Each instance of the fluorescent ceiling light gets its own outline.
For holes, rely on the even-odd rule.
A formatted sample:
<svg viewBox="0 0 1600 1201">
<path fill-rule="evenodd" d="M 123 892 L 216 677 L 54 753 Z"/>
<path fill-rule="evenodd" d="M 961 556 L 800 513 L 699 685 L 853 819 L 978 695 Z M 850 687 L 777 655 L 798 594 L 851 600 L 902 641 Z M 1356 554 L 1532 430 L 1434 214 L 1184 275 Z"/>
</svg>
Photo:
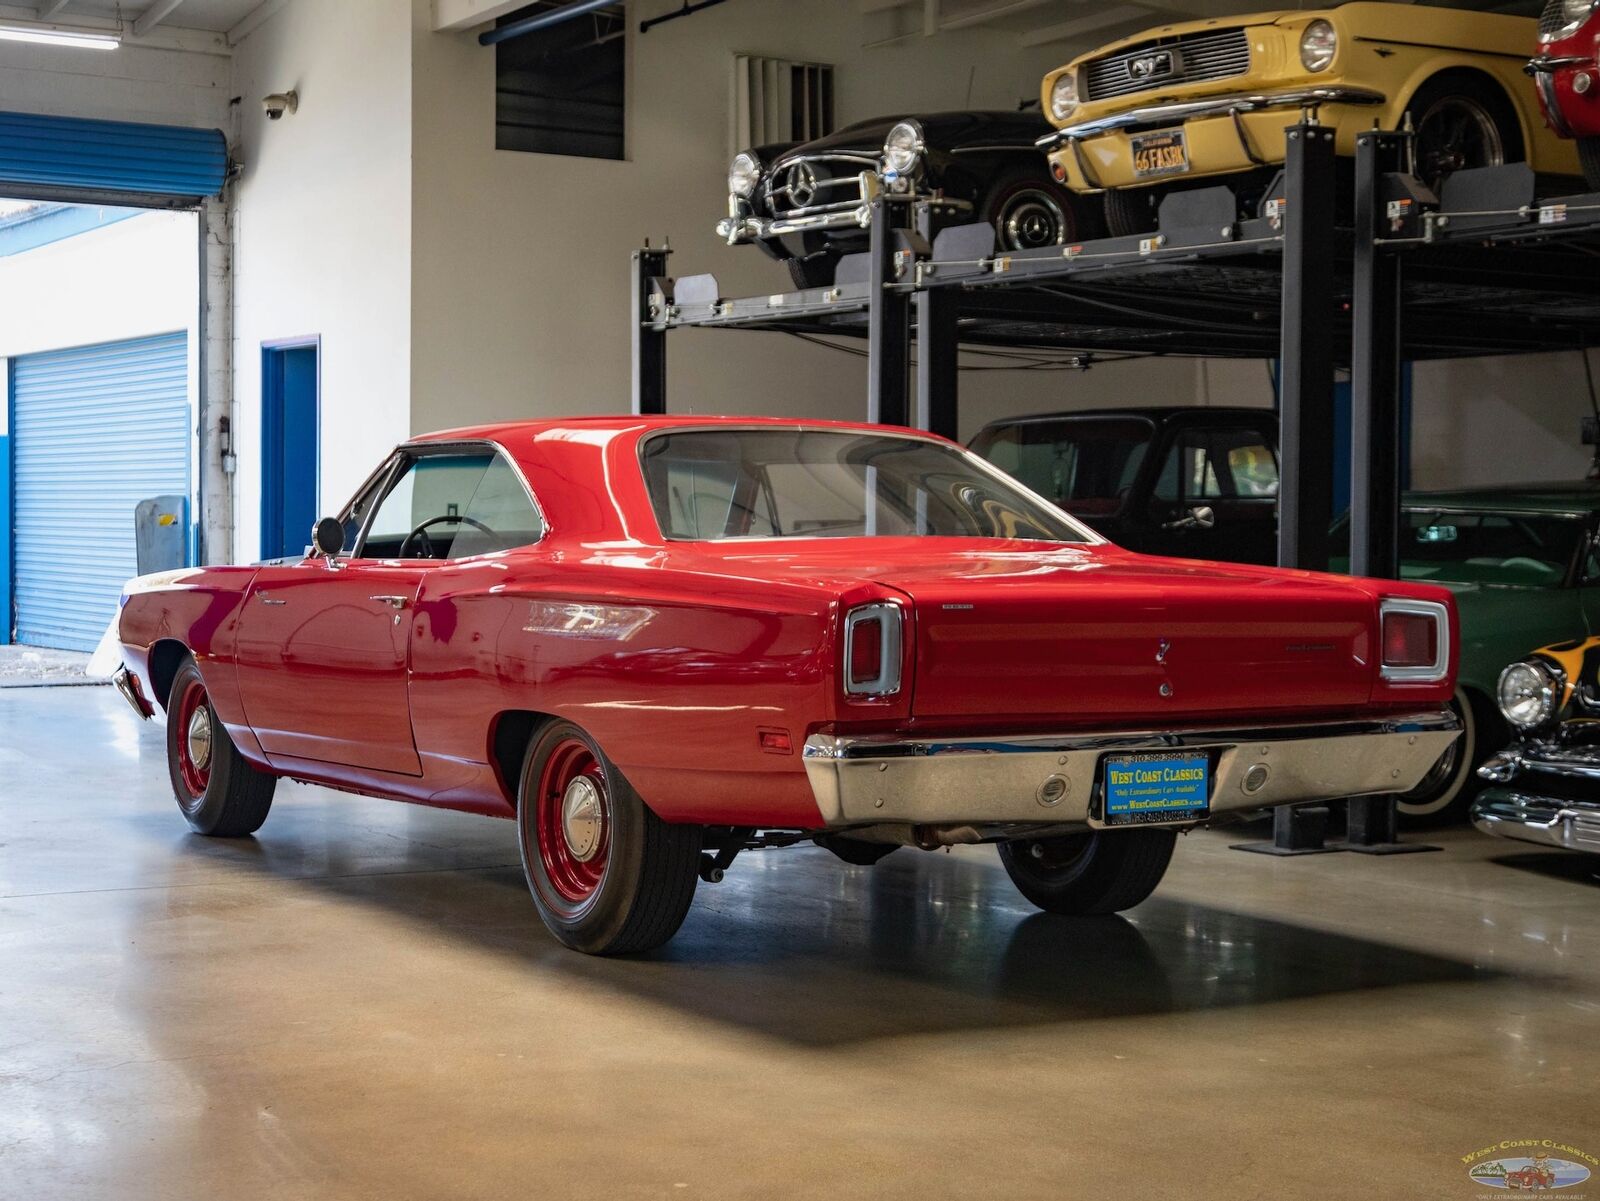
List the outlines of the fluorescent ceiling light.
<svg viewBox="0 0 1600 1201">
<path fill-rule="evenodd" d="M 117 48 L 120 44 L 120 38 L 114 35 L 104 34 L 71 32 L 48 29 L 36 29 L 12 26 L 0 26 L 0 40 L 88 49 L 109 50 Z"/>
</svg>

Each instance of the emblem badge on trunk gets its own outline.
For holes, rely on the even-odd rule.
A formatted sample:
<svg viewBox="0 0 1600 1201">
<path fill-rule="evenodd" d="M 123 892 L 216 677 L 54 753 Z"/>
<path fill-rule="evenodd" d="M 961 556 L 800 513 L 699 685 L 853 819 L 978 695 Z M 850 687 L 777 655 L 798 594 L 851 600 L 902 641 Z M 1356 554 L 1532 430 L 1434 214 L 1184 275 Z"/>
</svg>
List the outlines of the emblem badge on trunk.
<svg viewBox="0 0 1600 1201">
<path fill-rule="evenodd" d="M 1156 662 L 1159 664 L 1164 664 L 1171 645 L 1168 639 L 1163 638 L 1159 641 L 1158 648 L 1156 655 Z"/>
</svg>

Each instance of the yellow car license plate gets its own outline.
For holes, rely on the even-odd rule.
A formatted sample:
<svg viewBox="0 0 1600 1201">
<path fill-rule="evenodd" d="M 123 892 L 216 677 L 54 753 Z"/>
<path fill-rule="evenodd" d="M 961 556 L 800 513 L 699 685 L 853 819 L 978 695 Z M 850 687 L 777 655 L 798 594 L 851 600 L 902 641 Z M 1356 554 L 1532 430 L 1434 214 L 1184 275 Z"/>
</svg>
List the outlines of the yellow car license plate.
<svg viewBox="0 0 1600 1201">
<path fill-rule="evenodd" d="M 1134 176 L 1145 179 L 1184 173 L 1190 169 L 1184 129 L 1173 129 L 1133 135 L 1131 141 Z"/>
</svg>

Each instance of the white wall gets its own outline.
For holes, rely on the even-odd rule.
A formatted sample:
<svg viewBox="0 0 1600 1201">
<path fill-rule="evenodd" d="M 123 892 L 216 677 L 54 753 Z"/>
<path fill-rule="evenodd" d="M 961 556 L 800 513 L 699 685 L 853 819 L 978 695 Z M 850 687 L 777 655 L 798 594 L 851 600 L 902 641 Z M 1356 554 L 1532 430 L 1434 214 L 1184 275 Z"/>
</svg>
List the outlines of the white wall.
<svg viewBox="0 0 1600 1201">
<path fill-rule="evenodd" d="M 411 217 L 410 117 L 411 50 L 407 0 L 294 0 L 242 40 L 236 49 L 234 87 L 244 99 L 238 149 L 244 172 L 232 191 L 235 209 L 234 300 L 235 425 L 238 456 L 235 557 L 246 562 L 259 556 L 261 346 L 265 342 L 310 335 L 321 336 L 321 509 L 330 511 L 344 502 L 385 451 L 410 433 Z M 299 112 L 269 123 L 258 104 L 260 96 L 292 89 L 300 94 Z"/>
</svg>

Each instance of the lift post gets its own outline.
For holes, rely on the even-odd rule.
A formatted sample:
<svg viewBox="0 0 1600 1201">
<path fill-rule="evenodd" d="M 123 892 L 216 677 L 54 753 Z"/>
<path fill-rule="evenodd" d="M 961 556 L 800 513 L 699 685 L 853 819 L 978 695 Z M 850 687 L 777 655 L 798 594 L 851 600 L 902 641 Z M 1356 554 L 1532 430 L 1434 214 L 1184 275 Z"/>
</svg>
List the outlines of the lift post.
<svg viewBox="0 0 1600 1201">
<path fill-rule="evenodd" d="M 1398 255 L 1380 244 L 1394 220 L 1405 221 L 1403 206 L 1392 218 L 1388 210 L 1389 182 L 1405 169 L 1410 134 L 1372 130 L 1357 137 L 1352 288 L 1352 426 L 1350 540 L 1350 571 L 1353 575 L 1387 579 L 1399 579 L 1399 539 L 1402 471 L 1401 449 L 1402 266 Z M 1437 850 L 1437 846 L 1399 842 L 1395 796 L 1379 795 L 1347 800 L 1347 834 L 1338 848 L 1367 854 L 1389 854 Z"/>
<path fill-rule="evenodd" d="M 959 292 L 948 288 L 921 288 L 916 295 L 916 385 L 917 407 L 915 419 L 918 428 L 955 440 L 959 438 Z M 934 240 L 935 208 L 930 202 L 917 204 L 916 223 L 918 234 L 931 246 Z"/>
<path fill-rule="evenodd" d="M 649 306 L 656 280 L 665 276 L 670 248 L 653 249 L 647 246 L 632 254 L 632 413 L 642 415 L 661 415 L 666 413 L 666 329 L 658 326 Z"/>
<path fill-rule="evenodd" d="M 1279 564 L 1325 571 L 1329 565 L 1334 475 L 1335 275 L 1336 164 L 1334 131 L 1307 117 L 1287 130 L 1282 205 L 1283 239 L 1280 396 Z M 1272 841 L 1240 844 L 1235 848 L 1280 856 L 1326 853 L 1335 849 L 1324 844 L 1330 811 L 1323 804 L 1275 807 Z"/>
<path fill-rule="evenodd" d="M 903 277 L 912 273 L 911 252 L 904 249 L 908 203 L 908 198 L 881 194 L 871 204 L 868 340 L 869 366 L 867 421 L 896 426 L 911 425 L 910 398 L 911 303 L 910 294 L 898 287 Z"/>
<path fill-rule="evenodd" d="M 1329 562 L 1333 483 L 1335 339 L 1335 268 L 1336 164 L 1334 130 L 1306 119 L 1288 130 L 1284 173 L 1280 418 L 1279 565 L 1325 571 Z"/>
</svg>

